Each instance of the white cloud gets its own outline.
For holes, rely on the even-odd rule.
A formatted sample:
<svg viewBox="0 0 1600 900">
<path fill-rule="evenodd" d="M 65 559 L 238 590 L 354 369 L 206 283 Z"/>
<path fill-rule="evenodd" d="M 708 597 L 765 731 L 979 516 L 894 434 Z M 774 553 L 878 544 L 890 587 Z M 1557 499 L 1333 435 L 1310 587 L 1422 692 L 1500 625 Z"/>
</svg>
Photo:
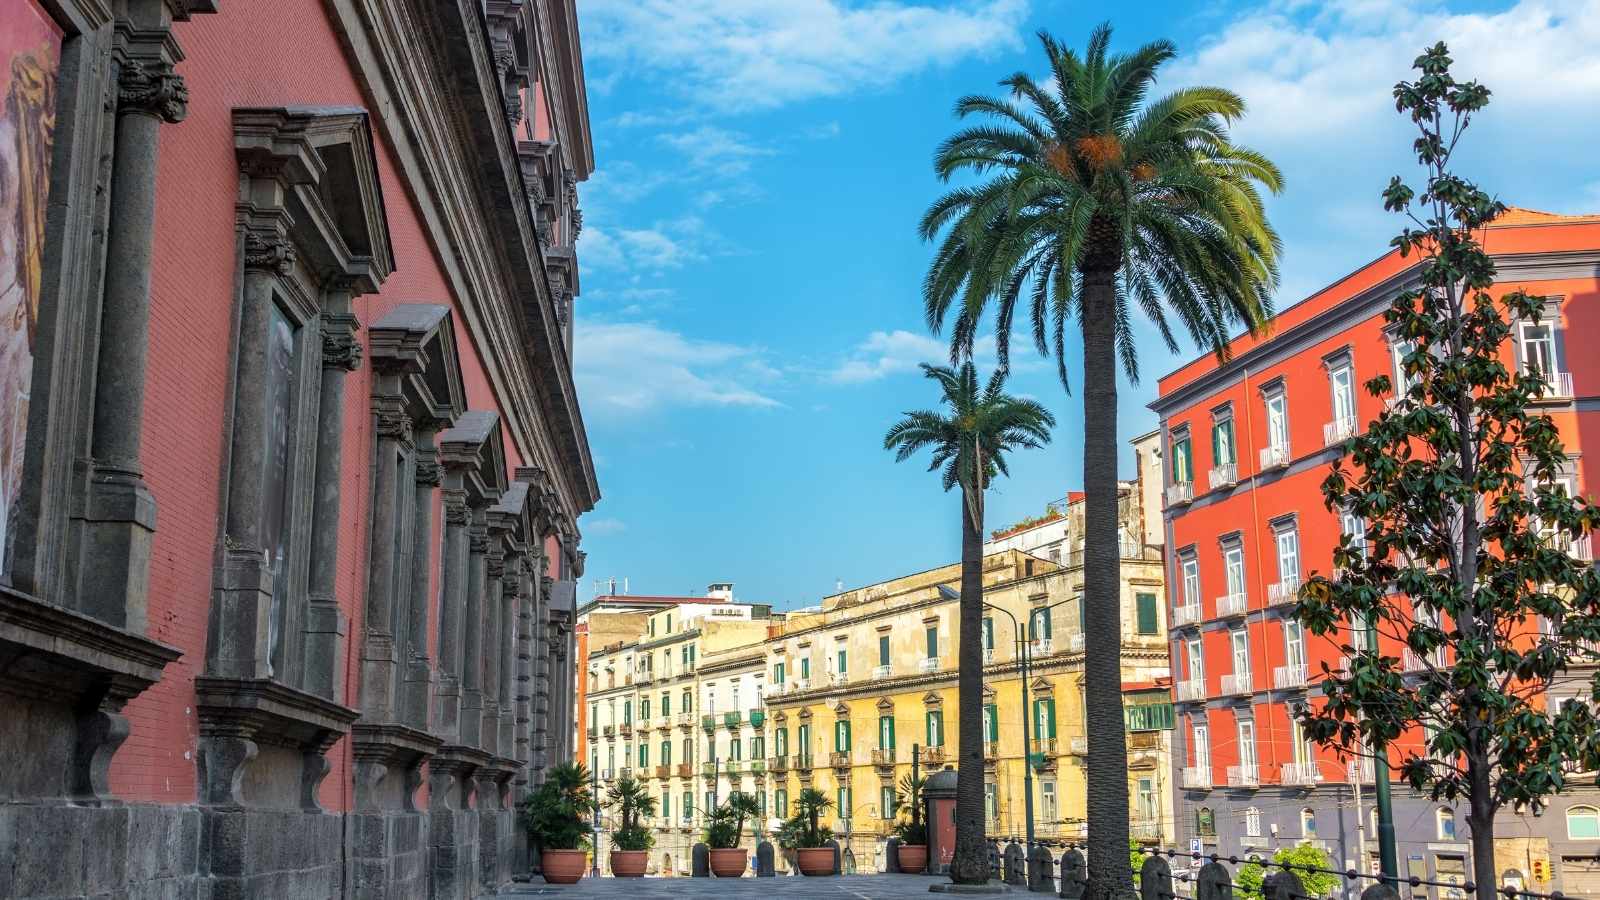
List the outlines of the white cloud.
<svg viewBox="0 0 1600 900">
<path fill-rule="evenodd" d="M 597 536 L 617 534 L 626 531 L 627 527 L 624 521 L 614 518 L 585 518 L 579 522 L 581 530 L 588 536 Z"/>
<path fill-rule="evenodd" d="M 613 418 L 652 413 L 671 406 L 768 408 L 782 406 L 778 400 L 748 385 L 753 380 L 776 382 L 778 372 L 763 361 L 759 349 L 723 342 L 695 339 L 649 322 L 608 323 L 579 318 L 576 329 L 575 372 L 585 410 Z"/>
<path fill-rule="evenodd" d="M 949 365 L 949 343 L 923 334 L 900 329 L 890 331 L 874 331 L 851 351 L 850 356 L 825 374 L 826 380 L 839 384 L 857 384 L 881 379 L 893 375 L 918 371 L 921 363 Z M 1011 371 L 1030 371 L 1041 367 L 1043 363 L 1033 357 L 1032 338 L 1014 333 L 1011 342 Z M 995 339 L 992 335 L 978 338 L 974 348 L 974 357 L 981 368 L 992 368 L 997 360 Z"/>
<path fill-rule="evenodd" d="M 580 259 L 586 268 L 657 272 L 680 268 L 686 264 L 703 260 L 712 252 L 721 248 L 721 240 L 699 217 L 690 215 L 671 220 L 657 221 L 647 228 L 621 228 L 613 230 L 597 226 L 586 226 L 579 240 Z"/>
<path fill-rule="evenodd" d="M 773 151 L 749 141 L 747 135 L 710 125 L 704 125 L 690 131 L 665 133 L 658 137 L 661 142 L 683 153 L 693 167 L 722 175 L 739 175 L 748 171 L 752 160 L 758 157 L 771 155 Z"/>
<path fill-rule="evenodd" d="M 699 103 L 725 110 L 772 108 L 796 101 L 840 95 L 863 87 L 880 87 L 919 71 L 965 58 L 1020 46 L 1018 31 L 1026 12 L 1026 0 L 987 0 L 981 3 L 923 3 L 887 0 L 863 4 L 834 0 L 589 0 L 583 7 L 586 55 L 625 68 L 637 68 L 670 75 L 676 88 Z"/>
</svg>

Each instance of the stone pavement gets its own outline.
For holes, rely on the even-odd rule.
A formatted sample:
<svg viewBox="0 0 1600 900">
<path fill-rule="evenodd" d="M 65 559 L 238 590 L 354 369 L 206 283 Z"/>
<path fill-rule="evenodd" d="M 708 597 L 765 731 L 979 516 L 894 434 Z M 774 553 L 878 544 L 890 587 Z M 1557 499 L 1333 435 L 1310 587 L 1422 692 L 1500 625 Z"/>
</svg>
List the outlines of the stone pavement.
<svg viewBox="0 0 1600 900">
<path fill-rule="evenodd" d="M 873 874 L 815 878 L 781 875 L 769 878 L 703 879 L 685 877 L 628 879 L 586 877 L 574 886 L 546 885 L 536 878 L 533 883 L 509 885 L 500 891 L 501 897 L 629 898 L 633 900 L 657 900 L 663 898 L 703 897 L 709 900 L 728 898 L 836 898 L 840 900 L 905 900 L 930 897 L 929 886 L 948 879 L 933 876 Z"/>
</svg>

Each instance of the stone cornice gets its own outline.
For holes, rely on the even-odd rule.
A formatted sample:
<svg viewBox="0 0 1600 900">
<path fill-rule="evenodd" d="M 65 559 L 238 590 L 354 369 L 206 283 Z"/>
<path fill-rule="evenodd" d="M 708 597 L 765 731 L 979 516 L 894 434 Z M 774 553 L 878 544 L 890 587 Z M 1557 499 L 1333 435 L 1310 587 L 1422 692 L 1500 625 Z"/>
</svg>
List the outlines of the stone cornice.
<svg viewBox="0 0 1600 900">
<path fill-rule="evenodd" d="M 564 338 L 543 269 L 544 263 L 503 107 L 492 56 L 477 0 L 390 2 L 382 0 L 324 0 L 374 106 L 387 114 L 376 116 L 455 296 L 460 298 L 464 321 L 486 361 L 488 378 L 503 407 L 508 428 L 524 459 L 556 472 L 562 503 L 573 516 L 592 508 L 599 495 Z"/>
</svg>

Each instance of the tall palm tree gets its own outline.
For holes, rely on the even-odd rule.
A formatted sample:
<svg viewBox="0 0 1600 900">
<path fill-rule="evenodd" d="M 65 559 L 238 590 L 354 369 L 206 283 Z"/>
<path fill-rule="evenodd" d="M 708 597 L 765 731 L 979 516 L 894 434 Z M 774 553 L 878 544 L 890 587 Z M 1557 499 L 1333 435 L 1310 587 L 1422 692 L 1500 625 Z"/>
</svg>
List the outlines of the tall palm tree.
<svg viewBox="0 0 1600 900">
<path fill-rule="evenodd" d="M 969 355 L 988 307 L 993 304 L 1001 368 L 1009 363 L 1009 339 L 1020 298 L 1039 352 L 1056 357 L 1058 374 L 1067 388 L 1065 329 L 1074 319 L 1083 342 L 1086 648 L 1089 844 L 1092 867 L 1088 897 L 1100 900 L 1130 891 L 1125 735 L 1121 713 L 1119 571 L 1117 527 L 1117 365 L 1134 381 L 1138 373 L 1131 317 L 1140 310 L 1174 353 L 1178 348 L 1168 317 L 1174 316 L 1198 344 L 1225 356 L 1230 332 L 1240 324 L 1253 332 L 1269 318 L 1281 243 L 1265 217 L 1260 190 L 1281 191 L 1282 176 L 1269 159 L 1231 142 L 1227 127 L 1244 114 L 1243 100 L 1215 86 L 1186 88 L 1150 100 L 1158 68 L 1176 55 L 1172 43 L 1157 40 L 1129 54 L 1109 54 L 1110 27 L 1095 29 L 1083 57 L 1040 33 L 1052 72 L 1047 86 L 1020 72 L 1001 82 L 1011 97 L 968 96 L 955 106 L 958 116 L 984 116 L 988 122 L 958 131 L 939 146 L 934 167 L 942 178 L 974 174 L 978 183 L 953 189 L 929 207 L 919 227 L 924 239 L 940 242 L 923 287 L 927 321 L 936 334 L 951 321 L 952 360 Z"/>
<path fill-rule="evenodd" d="M 983 494 L 993 477 L 1008 473 L 1006 454 L 1018 448 L 1038 448 L 1049 442 L 1055 418 L 1039 403 L 1003 393 L 1004 371 L 996 371 L 982 390 L 973 363 L 968 359 L 959 369 L 923 364 L 924 374 L 939 384 L 945 411 L 920 410 L 907 412 L 885 435 L 884 448 L 896 451 L 896 462 L 903 461 L 925 448 L 933 450 L 929 471 L 940 470 L 944 490 L 962 486 L 962 538 L 958 676 L 958 777 L 956 801 L 956 840 L 950 867 L 951 879 L 958 883 L 986 882 L 989 872 L 982 805 L 983 765 L 981 738 L 982 646 L 982 560 Z"/>
</svg>

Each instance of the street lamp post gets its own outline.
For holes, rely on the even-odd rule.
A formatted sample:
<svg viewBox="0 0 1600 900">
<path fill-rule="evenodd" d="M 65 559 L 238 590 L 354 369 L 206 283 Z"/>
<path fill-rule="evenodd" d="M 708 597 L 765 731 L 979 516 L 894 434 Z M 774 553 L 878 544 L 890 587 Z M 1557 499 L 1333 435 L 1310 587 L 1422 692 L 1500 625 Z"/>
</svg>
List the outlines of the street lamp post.
<svg viewBox="0 0 1600 900">
<path fill-rule="evenodd" d="M 1020 663 L 1021 696 L 1024 719 L 1024 785 L 1026 841 L 1029 847 L 1033 846 L 1035 838 L 1031 749 L 1031 742 L 1028 683 L 1031 676 L 1031 652 L 1017 619 L 1009 610 L 984 602 L 985 608 L 1002 612 L 1013 622 L 1014 641 Z"/>
</svg>

